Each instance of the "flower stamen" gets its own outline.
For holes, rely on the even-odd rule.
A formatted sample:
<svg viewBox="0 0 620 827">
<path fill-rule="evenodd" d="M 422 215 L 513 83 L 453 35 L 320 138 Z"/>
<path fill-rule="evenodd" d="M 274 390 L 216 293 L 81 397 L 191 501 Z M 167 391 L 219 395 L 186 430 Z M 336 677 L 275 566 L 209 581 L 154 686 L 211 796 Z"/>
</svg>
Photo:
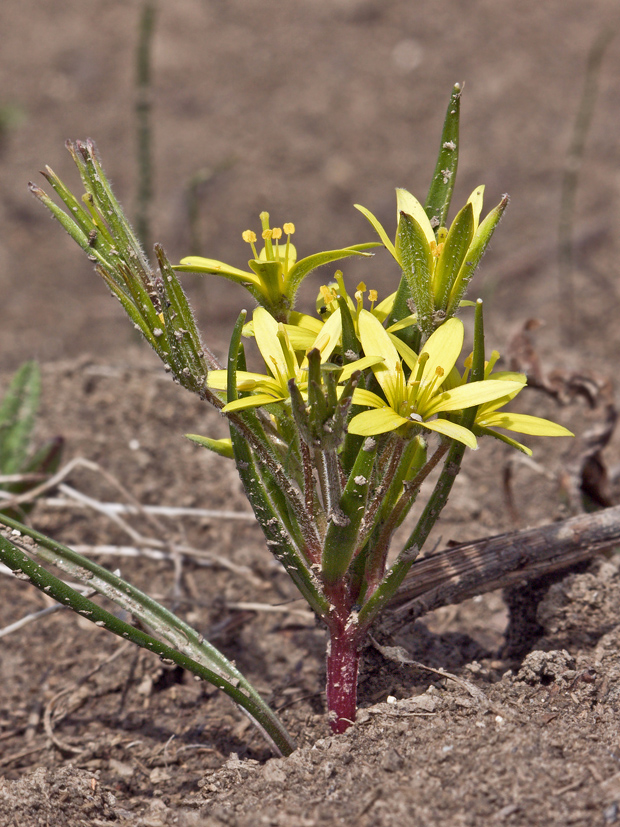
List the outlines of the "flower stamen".
<svg viewBox="0 0 620 827">
<path fill-rule="evenodd" d="M 258 259 L 258 256 L 255 244 L 257 237 L 253 231 L 248 229 L 242 233 L 242 240 L 251 245 L 252 250 L 255 261 Z"/>
</svg>

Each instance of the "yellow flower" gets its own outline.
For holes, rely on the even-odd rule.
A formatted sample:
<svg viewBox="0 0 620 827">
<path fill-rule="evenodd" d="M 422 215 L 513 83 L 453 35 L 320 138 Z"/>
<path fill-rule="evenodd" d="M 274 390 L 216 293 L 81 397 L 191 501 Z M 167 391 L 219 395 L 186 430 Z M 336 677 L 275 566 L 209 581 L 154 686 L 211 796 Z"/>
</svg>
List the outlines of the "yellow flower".
<svg viewBox="0 0 620 827">
<path fill-rule="evenodd" d="M 395 242 L 391 241 L 382 225 L 370 211 L 359 205 L 354 205 L 370 222 L 386 247 L 400 266 L 409 284 L 416 307 L 418 326 L 427 336 L 447 318 L 451 317 L 458 308 L 461 300 L 508 202 L 507 196 L 480 222 L 483 200 L 484 186 L 479 186 L 471 194 L 466 204 L 456 216 L 449 230 L 445 227 L 434 227 L 421 203 L 405 189 L 397 189 L 397 230 Z"/>
<path fill-rule="evenodd" d="M 290 397 L 288 382 L 293 379 L 305 397 L 308 383 L 307 357 L 299 362 L 284 325 L 276 321 L 266 309 L 260 307 L 255 310 L 253 317 L 253 330 L 257 345 L 269 373 L 263 374 L 237 370 L 237 391 L 252 394 L 232 401 L 222 409 L 224 413 L 285 401 Z M 311 347 L 320 350 L 322 364 L 328 361 L 341 336 L 340 314 L 335 314 L 322 326 Z M 227 370 L 214 370 L 209 372 L 207 382 L 209 388 L 222 391 L 227 389 Z M 352 363 L 342 370 L 341 381 L 347 381 L 355 370 L 362 369 L 377 361 L 376 357 Z"/>
<path fill-rule="evenodd" d="M 296 230 L 292 223 L 285 223 L 282 228 L 269 226 L 269 214 L 264 212 L 260 214 L 262 228 L 261 237 L 265 244 L 259 252 L 255 245 L 258 236 L 250 229 L 242 233 L 243 240 L 251 246 L 253 257 L 248 263 L 249 271 L 238 269 L 220 261 L 196 256 L 184 257 L 174 270 L 219 275 L 244 286 L 262 306 L 266 307 L 278 321 L 287 321 L 289 312 L 293 307 L 296 293 L 303 279 L 316 268 L 331 262 L 357 255 L 371 255 L 365 251 L 379 245 L 375 243 L 368 243 L 315 254 L 298 261 L 296 248 L 291 241 L 291 236 Z M 280 243 L 284 233 L 287 241 Z"/>
<path fill-rule="evenodd" d="M 485 381 L 514 381 L 520 383 L 520 388 L 496 399 L 479 405 L 472 430 L 479 436 L 490 435 L 531 456 L 532 452 L 530 448 L 503 434 L 492 429 L 499 428 L 529 435 L 558 437 L 565 436 L 574 436 L 574 434 L 564 427 L 547 419 L 530 415 L 509 412 L 499 410 L 516 397 L 527 383 L 525 374 L 509 371 L 492 372 L 500 354 L 494 350 L 485 366 Z M 455 388 L 466 383 L 469 369 L 467 367 L 462 377 L 455 368 L 450 374 L 445 386 Z"/>
<path fill-rule="evenodd" d="M 385 398 L 365 389 L 355 389 L 352 402 L 373 409 L 356 415 L 349 424 L 349 433 L 370 436 L 400 429 L 406 433 L 414 426 L 434 431 L 461 442 L 475 450 L 477 446 L 475 435 L 468 429 L 447 419 L 430 419 L 437 414 L 458 411 L 498 399 L 521 389 L 523 381 L 483 381 L 470 383 L 446 392 L 442 386 L 454 366 L 463 346 L 464 330 L 461 320 L 450 319 L 430 336 L 419 356 L 401 341 L 397 345 L 377 319 L 364 309 L 359 316 L 360 337 L 366 357 L 381 354 L 383 361 L 371 367 Z M 406 381 L 401 356 L 412 372 Z"/>
</svg>

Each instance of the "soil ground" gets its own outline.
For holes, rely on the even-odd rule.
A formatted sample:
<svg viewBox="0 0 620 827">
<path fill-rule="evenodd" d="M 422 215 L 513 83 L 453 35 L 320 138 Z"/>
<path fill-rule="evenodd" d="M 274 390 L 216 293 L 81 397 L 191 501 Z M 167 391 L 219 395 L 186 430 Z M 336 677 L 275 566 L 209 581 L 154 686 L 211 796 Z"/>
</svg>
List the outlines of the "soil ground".
<svg viewBox="0 0 620 827">
<path fill-rule="evenodd" d="M 265 549 L 258 528 L 250 521 L 203 517 L 163 521 L 162 534 L 204 553 L 177 566 L 165 560 L 98 557 L 177 610 L 232 657 L 281 714 L 300 746 L 290 759 L 272 759 L 268 748 L 226 698 L 63 611 L 2 638 L 0 718 L 0 826 L 70 825 L 362 825 L 420 824 L 597 825 L 620 823 L 620 666 L 620 571 L 613 555 L 553 586 L 538 612 L 544 632 L 522 664 L 498 657 L 507 613 L 499 593 L 441 610 L 383 642 L 403 646 L 411 658 L 470 681 L 458 683 L 387 661 L 374 648 L 367 651 L 360 681 L 360 715 L 348 734 L 332 738 L 324 717 L 324 638 Z M 465 81 L 457 204 L 483 181 L 489 206 L 508 190 L 513 200 L 478 276 L 476 293 L 486 300 L 489 344 L 505 353 L 512 333 L 532 317 L 544 322 L 534 336 L 543 369 L 592 374 L 613 381 L 618 353 L 618 141 L 620 38 L 612 41 L 603 59 L 592 121 L 579 174 L 574 224 L 576 317 L 567 342 L 559 336 L 560 291 L 556 259 L 561 182 L 590 48 L 598 34 L 620 24 L 614 0 L 538 2 L 323 0 L 287 5 L 270 0 L 178 0 L 159 9 L 153 55 L 154 234 L 174 261 L 190 251 L 242 265 L 247 256 L 239 235 L 267 208 L 276 222 L 295 221 L 300 254 L 373 239 L 353 203 L 362 203 L 391 227 L 396 185 L 424 194 L 430 177 L 449 90 L 455 81 Z M 248 510 L 231 467 L 181 438 L 187 431 L 223 436 L 223 421 L 169 381 L 76 248 L 48 218 L 24 186 L 48 162 L 66 181 L 76 183 L 64 139 L 93 136 L 122 201 L 132 210 L 135 188 L 133 81 L 139 2 L 41 4 L 30 0 L 6 0 L 0 6 L 0 207 L 1 385 L 24 358 L 39 358 L 45 379 L 37 440 L 62 433 L 68 459 L 80 456 L 98 463 L 142 503 L 240 511 Z M 578 440 L 532 443 L 538 465 L 512 465 L 512 503 L 502 487 L 508 454 L 486 443 L 467 463 L 435 539 L 458 542 L 567 516 L 566 484 L 591 428 L 603 421 L 604 410 L 577 403 L 562 407 L 531 391 L 521 409 L 552 417 L 574 430 Z M 33 514 L 35 526 L 74 546 L 128 544 L 126 533 L 90 510 L 41 504 Z M 238 288 L 191 276 L 186 282 L 207 342 L 221 355 L 244 295 Z M 3 575 L 0 579 L 0 628 L 46 604 L 42 594 Z M 347 265 L 344 278 L 388 292 L 398 277 L 386 253 L 370 265 Z M 119 492 L 99 473 L 78 468 L 67 482 L 101 502 L 119 500 Z M 620 457 L 617 438 L 603 455 L 612 483 Z M 189 218 L 190 184 L 199 175 L 197 219 Z M 251 601 L 287 611 L 249 611 L 238 606 Z M 132 517 L 133 528 L 151 537 L 153 526 Z M 311 282 L 303 300 L 311 301 L 325 274 Z"/>
</svg>

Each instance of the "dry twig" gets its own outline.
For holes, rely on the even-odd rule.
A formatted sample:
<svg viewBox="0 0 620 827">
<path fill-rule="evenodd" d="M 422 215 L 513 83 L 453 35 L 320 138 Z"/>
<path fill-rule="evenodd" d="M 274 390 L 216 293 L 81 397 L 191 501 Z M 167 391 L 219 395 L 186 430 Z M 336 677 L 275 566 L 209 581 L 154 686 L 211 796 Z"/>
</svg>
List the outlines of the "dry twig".
<svg viewBox="0 0 620 827">
<path fill-rule="evenodd" d="M 439 607 L 460 602 L 473 596 L 564 570 L 620 543 L 620 505 L 612 508 L 578 516 L 542 527 L 512 532 L 474 542 L 462 544 L 422 559 L 413 564 L 401 587 L 391 602 L 392 616 L 390 624 L 403 625 Z"/>
</svg>

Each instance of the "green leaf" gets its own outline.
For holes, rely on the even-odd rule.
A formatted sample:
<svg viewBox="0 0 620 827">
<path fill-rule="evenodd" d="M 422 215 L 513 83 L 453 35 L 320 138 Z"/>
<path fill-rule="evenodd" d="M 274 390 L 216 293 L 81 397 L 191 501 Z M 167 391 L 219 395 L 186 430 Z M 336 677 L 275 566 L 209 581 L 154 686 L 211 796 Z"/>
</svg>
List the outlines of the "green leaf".
<svg viewBox="0 0 620 827">
<path fill-rule="evenodd" d="M 434 276 L 434 286 L 435 308 L 445 310 L 453 286 L 465 258 L 474 234 L 474 213 L 472 203 L 467 203 L 458 213 L 451 226 L 436 264 Z"/>
<path fill-rule="evenodd" d="M 150 274 L 150 267 L 141 245 L 113 192 L 106 175 L 97 157 L 96 148 L 93 141 L 88 140 L 84 143 L 78 141 L 72 144 L 68 141 L 66 145 L 77 166 L 86 189 L 93 199 L 93 203 L 100 215 L 100 223 L 108 225 L 121 258 L 128 266 L 136 278 L 140 279 L 146 288 Z"/>
<path fill-rule="evenodd" d="M 465 260 L 462 264 L 451 290 L 446 309 L 448 316 L 454 315 L 486 250 L 492 236 L 509 202 L 509 198 L 506 194 L 497 206 L 490 212 L 479 226 L 472 240 Z"/>
<path fill-rule="evenodd" d="M 162 322 L 151 329 L 148 319 L 148 314 L 143 305 L 141 311 L 146 314 L 147 320 L 137 308 L 134 300 L 127 289 L 120 286 L 108 271 L 98 265 L 96 269 L 112 293 L 116 296 L 135 327 L 141 332 L 147 341 L 164 362 L 168 364 L 169 352 L 169 342 Z M 146 308 L 153 307 L 149 298 Z M 160 336 L 154 335 L 156 330 L 162 331 Z"/>
<path fill-rule="evenodd" d="M 221 439 L 214 439 L 200 435 L 190 434 L 185 434 L 185 437 L 189 440 L 223 457 L 231 459 L 234 458 L 231 439 L 227 438 Z"/>
<path fill-rule="evenodd" d="M 462 90 L 461 84 L 455 84 L 452 91 L 445 118 L 437 161 L 425 206 L 426 214 L 435 230 L 445 225 L 454 187 L 458 165 L 460 101 Z"/>
<path fill-rule="evenodd" d="M 285 291 L 292 307 L 297 290 L 304 278 L 311 272 L 319 267 L 329 263 L 353 256 L 371 257 L 373 255 L 365 251 L 381 245 L 375 242 L 346 247 L 342 249 L 323 252 L 309 256 L 297 262 L 287 274 L 285 282 Z"/>
<path fill-rule="evenodd" d="M 175 352 L 178 362 L 182 365 L 180 373 L 177 377 L 182 385 L 193 392 L 200 393 L 207 378 L 208 370 L 204 355 L 205 351 L 189 302 L 177 277 L 169 262 L 161 245 L 155 244 L 155 251 L 162 277 L 157 283 L 163 290 L 164 295 L 161 301 L 170 346 Z"/>
<path fill-rule="evenodd" d="M 49 209 L 51 213 L 76 243 L 85 251 L 89 249 L 88 236 L 81 228 L 72 217 L 54 203 L 42 189 L 34 184 L 30 183 L 29 188 L 32 193 L 36 197 Z"/>
<path fill-rule="evenodd" d="M 288 530 L 280 510 L 280 502 L 275 503 L 266 489 L 266 485 L 247 440 L 241 432 L 231 422 L 231 436 L 237 469 L 247 497 L 266 538 L 270 552 L 284 567 L 304 598 L 319 617 L 326 617 L 331 607 L 318 581 L 306 565 L 302 552 L 297 546 Z"/>
<path fill-rule="evenodd" d="M 396 246 L 403 273 L 408 282 L 416 308 L 418 326 L 427 336 L 431 334 L 434 328 L 433 322 L 434 304 L 432 280 L 433 268 L 433 259 L 431 249 L 425 233 L 421 226 L 413 217 L 403 212 L 398 225 Z"/>
<path fill-rule="evenodd" d="M 19 547 L 0 535 L 0 560 L 14 571 L 23 573 L 34 586 L 88 620 L 137 645 L 177 664 L 222 690 L 246 711 L 259 728 L 266 732 L 283 754 L 289 754 L 296 746 L 278 718 L 262 699 L 257 691 L 225 656 L 203 639 L 201 635 L 147 595 L 134 588 L 127 582 L 51 539 L 5 517 L 0 517 L 1 522 L 34 539 L 38 545 L 37 554 L 84 580 L 84 574 L 91 574 L 87 581 L 90 587 L 103 594 L 171 642 L 174 648 L 113 615 L 57 578 L 23 552 Z"/>
</svg>

